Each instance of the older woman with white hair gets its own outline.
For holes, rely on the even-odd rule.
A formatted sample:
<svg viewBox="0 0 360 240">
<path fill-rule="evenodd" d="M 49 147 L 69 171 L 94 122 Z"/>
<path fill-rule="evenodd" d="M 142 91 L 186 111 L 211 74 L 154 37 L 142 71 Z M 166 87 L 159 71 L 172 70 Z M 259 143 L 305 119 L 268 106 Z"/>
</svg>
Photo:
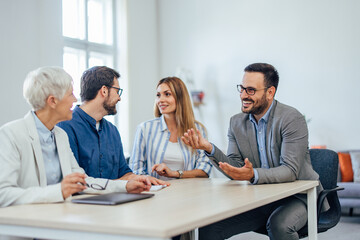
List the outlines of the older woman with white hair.
<svg viewBox="0 0 360 240">
<path fill-rule="evenodd" d="M 61 68 L 55 67 L 43 67 L 30 72 L 24 82 L 23 94 L 32 109 L 24 118 L 6 124 L 0 128 L 0 164 L 1 168 L 0 179 L 0 207 L 22 204 L 59 202 L 63 201 L 75 193 L 100 191 L 107 192 L 128 192 L 137 193 L 149 190 L 151 185 L 149 181 L 145 176 L 130 181 L 99 179 L 88 177 L 78 165 L 69 145 L 66 133 L 55 125 L 61 121 L 72 119 L 72 106 L 76 99 L 73 94 L 72 77 Z"/>
</svg>

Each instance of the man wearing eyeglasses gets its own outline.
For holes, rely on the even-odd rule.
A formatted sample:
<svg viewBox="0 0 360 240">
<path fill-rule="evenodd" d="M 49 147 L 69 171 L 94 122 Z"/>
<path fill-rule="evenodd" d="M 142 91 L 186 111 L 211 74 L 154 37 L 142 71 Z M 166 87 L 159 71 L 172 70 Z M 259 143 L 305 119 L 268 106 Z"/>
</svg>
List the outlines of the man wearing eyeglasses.
<svg viewBox="0 0 360 240">
<path fill-rule="evenodd" d="M 96 66 L 87 70 L 82 74 L 81 81 L 81 96 L 82 104 L 74 108 L 72 120 L 59 123 L 58 126 L 64 129 L 68 135 L 71 148 L 80 166 L 85 170 L 86 174 L 92 177 L 99 178 L 129 180 L 138 178 L 139 176 L 132 173 L 125 160 L 121 138 L 117 128 L 103 117 L 107 115 L 113 115 L 117 114 L 116 105 L 121 99 L 122 90 L 118 81 L 120 74 L 116 71 L 105 66 Z M 169 184 L 155 178 L 148 177 L 152 184 Z"/>
<path fill-rule="evenodd" d="M 294 108 L 283 104 L 274 99 L 279 80 L 278 72 L 272 65 L 264 63 L 257 63 L 246 66 L 242 83 L 236 86 L 240 94 L 242 112 L 231 118 L 228 133 L 228 147 L 227 156 L 223 153 L 213 144 L 209 142 L 191 128 L 182 138 L 185 143 L 196 149 L 204 149 L 210 159 L 219 162 L 219 167 L 228 175 L 236 180 L 246 180 L 254 184 L 279 183 L 300 180 L 318 180 L 320 176 L 312 169 L 308 148 L 308 129 L 303 115 Z M 307 223 L 306 195 L 298 194 L 230 218 L 204 227 L 199 230 L 199 239 L 225 239 L 239 233 L 266 229 L 270 239 L 299 239 L 297 232 Z M 318 193 L 323 189 L 320 185 L 317 189 Z"/>
</svg>

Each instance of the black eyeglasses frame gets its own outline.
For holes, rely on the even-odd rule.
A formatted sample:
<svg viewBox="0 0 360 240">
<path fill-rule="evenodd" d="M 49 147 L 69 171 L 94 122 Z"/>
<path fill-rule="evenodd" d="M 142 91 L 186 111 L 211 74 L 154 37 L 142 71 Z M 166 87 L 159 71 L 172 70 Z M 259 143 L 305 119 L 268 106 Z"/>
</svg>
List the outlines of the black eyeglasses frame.
<svg viewBox="0 0 360 240">
<path fill-rule="evenodd" d="M 114 169 L 113 167 L 111 173 L 104 186 L 102 186 L 96 183 L 88 184 L 87 182 L 86 185 L 87 187 L 92 188 L 96 190 L 106 190 L 106 188 L 112 175 L 114 171 Z M 91 159 L 92 159 L 95 150 L 94 149 L 92 150 Z M 115 156 L 112 156 L 113 163 L 114 165 L 115 157 Z"/>
<path fill-rule="evenodd" d="M 86 185 L 87 187 L 92 188 L 96 190 L 106 190 L 107 185 L 108 185 L 109 180 L 108 178 L 104 186 L 102 186 L 96 183 L 90 184 L 90 186 L 87 182 Z"/>
<path fill-rule="evenodd" d="M 250 87 L 246 88 L 244 87 L 240 84 L 238 84 L 237 87 L 238 92 L 241 94 L 245 91 L 248 95 L 252 96 L 255 95 L 256 91 L 264 90 L 269 88 L 270 87 L 260 88 L 262 89 L 257 89 Z"/>
<path fill-rule="evenodd" d="M 120 97 L 122 95 L 123 91 L 123 89 L 122 88 L 118 88 L 113 86 L 108 86 L 108 88 L 113 88 L 117 90 L 117 93 Z"/>
</svg>

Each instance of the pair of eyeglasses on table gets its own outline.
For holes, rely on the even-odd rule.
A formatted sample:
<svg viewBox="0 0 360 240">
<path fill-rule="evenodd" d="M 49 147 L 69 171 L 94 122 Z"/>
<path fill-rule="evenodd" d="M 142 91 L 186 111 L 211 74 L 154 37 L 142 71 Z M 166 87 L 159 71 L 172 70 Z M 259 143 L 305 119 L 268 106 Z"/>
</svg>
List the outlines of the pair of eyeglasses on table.
<svg viewBox="0 0 360 240">
<path fill-rule="evenodd" d="M 99 185 L 101 184 L 95 183 L 90 184 L 86 183 L 85 185 L 86 187 L 91 188 L 95 190 L 106 190 L 106 188 L 113 173 L 114 171 L 114 167 L 111 171 L 111 173 L 104 186 Z M 91 155 L 91 159 L 93 159 L 94 151 L 95 151 L 93 148 Z M 114 155 L 113 157 L 112 155 L 112 161 L 114 164 L 115 159 Z M 82 182 L 81 184 L 83 185 Z"/>
<path fill-rule="evenodd" d="M 109 179 L 107 179 L 105 185 L 103 186 L 99 185 L 101 184 L 94 183 L 90 184 L 86 183 L 86 187 L 91 188 L 97 190 L 106 190 L 107 184 L 108 186 Z"/>
<path fill-rule="evenodd" d="M 84 185 L 89 188 L 93 188 L 92 189 L 101 191 L 106 190 L 108 183 L 110 179 L 107 179 L 105 184 L 106 185 L 102 186 L 101 185 L 97 183 L 88 184 L 88 183 L 85 184 L 81 183 L 77 183 L 83 185 Z M 85 194 L 82 192 L 77 192 L 79 193 L 75 193 L 71 196 L 75 196 Z"/>
</svg>

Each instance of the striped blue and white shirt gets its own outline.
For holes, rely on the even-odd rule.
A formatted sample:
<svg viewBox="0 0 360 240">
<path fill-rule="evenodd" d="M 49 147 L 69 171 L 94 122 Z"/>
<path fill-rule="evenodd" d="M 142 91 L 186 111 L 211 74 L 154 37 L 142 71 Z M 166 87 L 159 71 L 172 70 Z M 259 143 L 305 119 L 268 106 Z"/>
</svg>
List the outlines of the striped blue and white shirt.
<svg viewBox="0 0 360 240">
<path fill-rule="evenodd" d="M 133 149 L 130 160 L 129 165 L 135 174 L 139 174 L 150 175 L 157 178 L 160 176 L 155 172 L 151 173 L 152 166 L 163 162 L 164 158 L 164 154 L 168 145 L 170 137 L 170 131 L 169 131 L 163 116 L 141 123 L 138 127 L 136 132 Z M 178 141 L 184 160 L 184 171 L 188 170 L 199 169 L 210 175 L 212 166 L 209 159 L 205 154 L 203 150 L 196 150 L 194 154 L 192 154 L 192 148 L 186 145 L 178 137 Z M 205 138 L 207 137 L 204 129 L 198 124 L 195 124 L 197 128 Z"/>
</svg>

